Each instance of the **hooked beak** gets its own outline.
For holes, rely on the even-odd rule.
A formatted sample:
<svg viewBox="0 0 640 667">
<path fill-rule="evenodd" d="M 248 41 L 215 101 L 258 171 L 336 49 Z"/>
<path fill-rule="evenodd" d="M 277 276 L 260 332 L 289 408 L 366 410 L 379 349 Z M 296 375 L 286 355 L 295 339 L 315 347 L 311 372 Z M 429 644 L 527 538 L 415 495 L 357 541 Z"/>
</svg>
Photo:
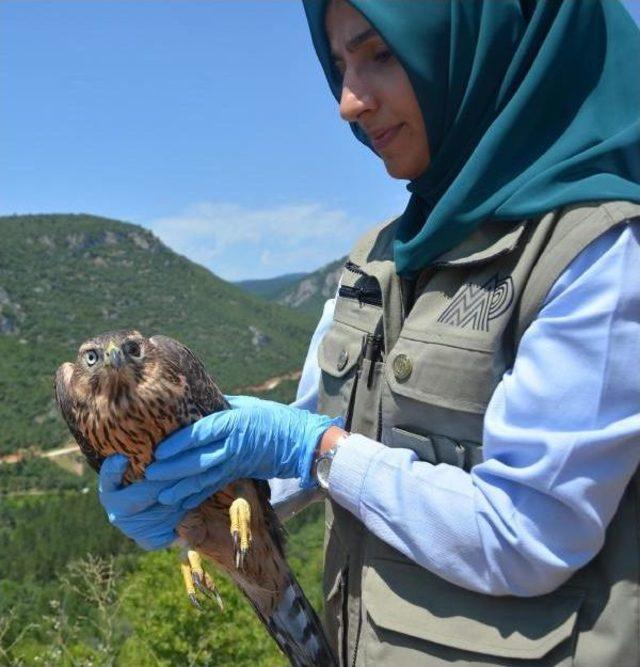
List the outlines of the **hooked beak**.
<svg viewBox="0 0 640 667">
<path fill-rule="evenodd" d="M 121 351 L 119 347 L 111 340 L 105 350 L 103 362 L 105 366 L 112 366 L 116 369 L 118 369 L 122 366 L 123 362 L 123 356 Z"/>
</svg>

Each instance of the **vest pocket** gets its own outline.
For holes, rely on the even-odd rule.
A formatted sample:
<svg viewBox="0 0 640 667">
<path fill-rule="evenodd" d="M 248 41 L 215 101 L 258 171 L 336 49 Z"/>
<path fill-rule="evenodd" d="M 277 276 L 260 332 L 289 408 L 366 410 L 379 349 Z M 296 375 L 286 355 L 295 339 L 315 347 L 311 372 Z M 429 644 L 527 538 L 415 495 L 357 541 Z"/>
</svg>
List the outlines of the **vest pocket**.
<svg viewBox="0 0 640 667">
<path fill-rule="evenodd" d="M 453 661 L 461 665 L 522 665 L 534 660 L 536 665 L 570 665 L 578 611 L 584 594 L 578 589 L 560 591 L 534 598 L 501 597 L 498 604 L 492 604 L 492 598 L 453 585 L 423 569 L 410 563 L 374 558 L 370 563 L 364 582 L 363 599 L 367 614 L 365 634 L 366 664 L 438 665 Z"/>
<path fill-rule="evenodd" d="M 346 409 L 349 404 L 365 334 L 340 322 L 334 321 L 320 343 L 318 354 L 318 362 L 322 372 L 318 411 L 332 417 L 339 416 L 345 416 Z"/>
<path fill-rule="evenodd" d="M 394 394 L 447 409 L 480 414 L 484 414 L 494 389 L 501 378 L 495 372 L 493 354 L 484 350 L 461 347 L 434 341 L 415 340 L 401 336 L 387 359 L 385 374 L 390 390 Z"/>
</svg>

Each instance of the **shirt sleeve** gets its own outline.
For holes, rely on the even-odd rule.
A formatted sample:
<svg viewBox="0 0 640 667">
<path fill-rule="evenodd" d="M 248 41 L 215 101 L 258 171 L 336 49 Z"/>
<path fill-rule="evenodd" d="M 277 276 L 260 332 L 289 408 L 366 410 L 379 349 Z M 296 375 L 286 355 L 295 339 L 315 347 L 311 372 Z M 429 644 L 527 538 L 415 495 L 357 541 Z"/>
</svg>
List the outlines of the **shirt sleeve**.
<svg viewBox="0 0 640 667">
<path fill-rule="evenodd" d="M 347 438 L 334 459 L 329 481 L 331 496 L 361 520 L 372 532 L 417 563 L 456 585 L 491 595 L 536 596 L 555 589 L 596 555 L 604 543 L 605 531 L 640 460 L 640 272 L 640 222 L 605 233 L 581 253 L 554 284 L 538 316 L 523 335 L 513 368 L 506 373 L 493 394 L 485 416 L 483 440 L 484 460 L 469 473 L 446 464 L 434 465 L 418 460 L 412 450 L 391 448 L 357 434 Z"/>
<path fill-rule="evenodd" d="M 321 371 L 317 361 L 318 349 L 321 341 L 332 322 L 335 305 L 335 298 L 325 302 L 321 318 L 312 336 L 298 386 L 296 400 L 290 405 L 316 413 Z M 274 478 L 268 481 L 271 489 L 271 504 L 276 505 L 286 500 L 300 491 L 300 482 L 299 478 L 287 479 Z"/>
<path fill-rule="evenodd" d="M 319 344 L 332 323 L 335 306 L 335 298 L 325 302 L 321 318 L 312 336 L 297 390 L 296 400 L 290 405 L 316 413 L 321 371 L 317 360 Z"/>
</svg>

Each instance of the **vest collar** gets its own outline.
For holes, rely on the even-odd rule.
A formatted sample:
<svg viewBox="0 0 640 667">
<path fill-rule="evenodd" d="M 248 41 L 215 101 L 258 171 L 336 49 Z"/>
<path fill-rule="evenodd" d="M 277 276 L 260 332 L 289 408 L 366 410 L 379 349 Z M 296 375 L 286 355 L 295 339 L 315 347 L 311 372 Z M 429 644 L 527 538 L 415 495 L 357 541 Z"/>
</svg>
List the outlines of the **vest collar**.
<svg viewBox="0 0 640 667">
<path fill-rule="evenodd" d="M 518 245 L 530 220 L 525 220 L 512 227 L 508 227 L 509 222 L 492 220 L 486 223 L 474 232 L 457 246 L 449 251 L 439 256 L 431 265 L 437 267 L 452 267 L 472 265 L 488 262 L 500 256 L 511 253 Z"/>
<path fill-rule="evenodd" d="M 454 248 L 438 257 L 430 266 L 460 266 L 484 263 L 511 252 L 517 247 L 530 220 L 525 220 L 508 228 L 509 222 L 492 220 L 487 222 Z M 375 274 L 375 270 L 371 271 L 372 266 L 380 262 L 393 262 L 393 240 L 399 219 L 395 219 L 377 228 L 370 233 L 375 239 L 373 247 L 365 242 L 351 254 L 350 259 L 366 273 Z"/>
</svg>

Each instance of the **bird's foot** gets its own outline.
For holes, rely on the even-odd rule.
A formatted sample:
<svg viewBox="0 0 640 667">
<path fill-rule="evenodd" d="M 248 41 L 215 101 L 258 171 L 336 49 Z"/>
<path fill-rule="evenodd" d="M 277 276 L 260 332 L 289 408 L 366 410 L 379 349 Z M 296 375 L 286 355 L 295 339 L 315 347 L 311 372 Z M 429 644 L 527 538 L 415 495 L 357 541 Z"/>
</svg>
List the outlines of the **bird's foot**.
<svg viewBox="0 0 640 667">
<path fill-rule="evenodd" d="M 188 550 L 182 559 L 181 564 L 182 575 L 189 599 L 193 606 L 201 610 L 202 607 L 198 598 L 198 593 L 216 601 L 222 612 L 224 609 L 222 599 L 214 582 L 210 575 L 204 570 L 199 553 L 193 550 Z"/>
<path fill-rule="evenodd" d="M 231 504 L 229 509 L 230 519 L 230 531 L 233 539 L 235 560 L 236 568 L 241 570 L 244 566 L 244 561 L 249 549 L 252 540 L 251 527 L 251 509 L 250 505 L 246 499 L 239 497 Z"/>
</svg>

